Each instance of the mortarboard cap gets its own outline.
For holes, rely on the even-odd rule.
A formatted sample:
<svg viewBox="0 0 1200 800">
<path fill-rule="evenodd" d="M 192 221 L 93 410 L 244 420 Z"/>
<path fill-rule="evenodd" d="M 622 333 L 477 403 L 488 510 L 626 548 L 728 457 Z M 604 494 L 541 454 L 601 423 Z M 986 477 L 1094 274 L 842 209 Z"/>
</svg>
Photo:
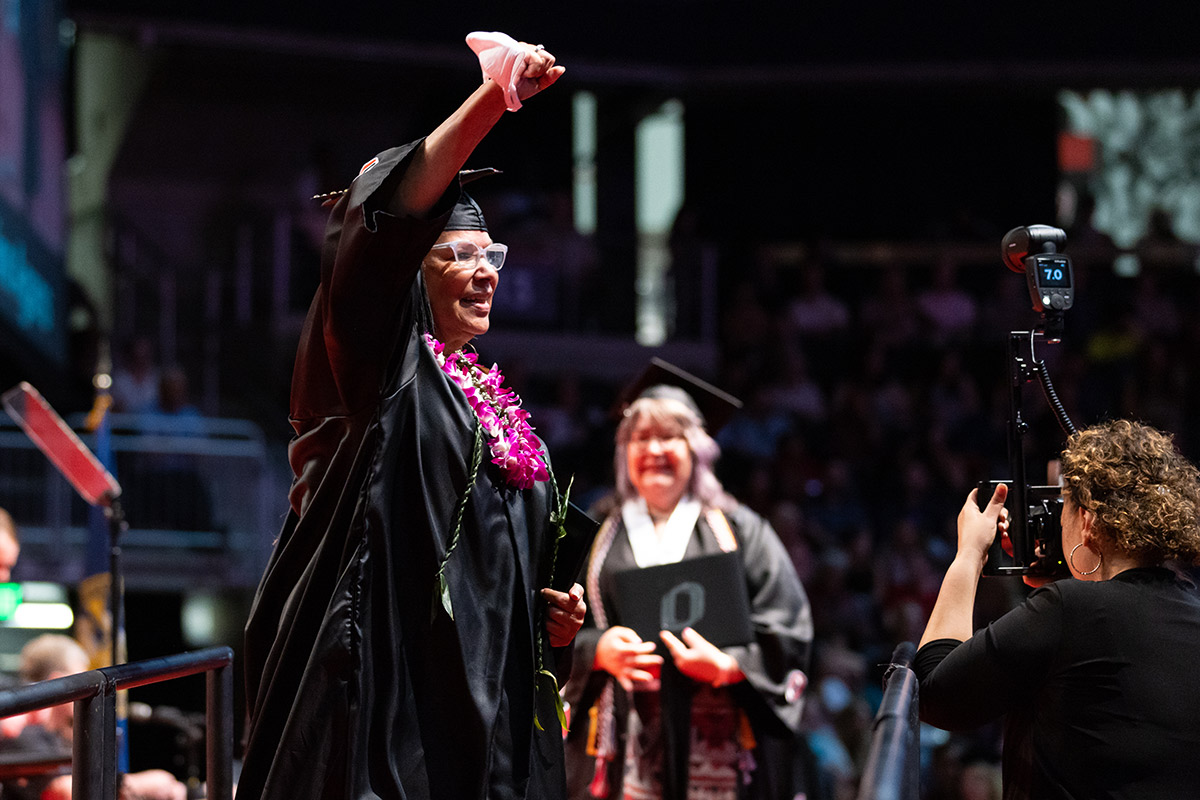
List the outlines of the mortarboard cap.
<svg viewBox="0 0 1200 800">
<path fill-rule="evenodd" d="M 614 410 L 616 416 L 620 416 L 636 400 L 642 397 L 671 398 L 683 402 L 697 412 L 704 422 L 709 434 L 713 435 L 725 425 L 736 411 L 743 407 L 742 401 L 686 371 L 658 357 L 653 357 L 636 379 L 626 386 L 619 396 L 617 405 Z"/>
<path fill-rule="evenodd" d="M 472 197 L 463 189 L 456 204 L 453 208 L 444 229 L 448 231 L 480 231 L 487 232 L 487 227 L 480 207 Z M 471 182 L 487 175 L 500 174 L 500 170 L 492 168 L 459 171 L 459 180 L 460 186 L 465 186 Z"/>
<path fill-rule="evenodd" d="M 474 199 L 464 191 L 461 190 L 459 198 L 452 210 L 444 230 L 476 230 L 488 232 L 481 209 Z M 461 170 L 458 174 L 460 188 L 486 175 L 501 174 L 501 170 L 493 168 L 482 168 L 473 170 Z M 321 200 L 324 207 L 333 206 L 342 195 L 350 191 L 346 189 L 313 196 L 313 199 Z M 359 177 L 375 166 L 386 153 L 373 158 L 361 167 Z"/>
</svg>

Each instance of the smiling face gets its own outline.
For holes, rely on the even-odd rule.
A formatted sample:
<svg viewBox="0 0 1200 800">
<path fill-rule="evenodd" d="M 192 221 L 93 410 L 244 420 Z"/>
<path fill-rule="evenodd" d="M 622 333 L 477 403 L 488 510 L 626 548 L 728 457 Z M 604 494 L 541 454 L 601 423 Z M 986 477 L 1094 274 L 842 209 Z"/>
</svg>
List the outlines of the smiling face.
<svg viewBox="0 0 1200 800">
<path fill-rule="evenodd" d="M 459 350 L 474 337 L 487 332 L 492 299 L 498 282 L 498 271 L 482 258 L 472 263 L 455 262 L 451 248 L 439 248 L 436 243 L 421 264 L 434 320 L 434 336 L 452 350 Z M 493 243 L 485 231 L 444 231 L 437 243 L 461 240 L 475 242 L 482 250 Z"/>
<path fill-rule="evenodd" d="M 629 479 L 639 496 L 645 499 L 651 511 L 660 514 L 670 514 L 690 486 L 693 470 L 693 458 L 682 426 L 672 420 L 657 420 L 643 413 L 634 423 L 627 446 L 626 456 Z"/>
</svg>

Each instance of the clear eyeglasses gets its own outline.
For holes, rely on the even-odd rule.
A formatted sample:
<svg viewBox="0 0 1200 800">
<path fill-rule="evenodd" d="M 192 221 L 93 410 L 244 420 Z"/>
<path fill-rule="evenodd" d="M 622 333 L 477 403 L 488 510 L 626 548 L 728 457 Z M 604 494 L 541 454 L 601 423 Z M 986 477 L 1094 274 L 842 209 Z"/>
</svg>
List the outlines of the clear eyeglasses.
<svg viewBox="0 0 1200 800">
<path fill-rule="evenodd" d="M 636 448 L 648 448 L 652 443 L 656 443 L 661 447 L 665 448 L 686 441 L 686 436 L 681 432 L 674 433 L 645 431 L 633 433 L 629 441 L 629 446 Z"/>
<path fill-rule="evenodd" d="M 445 248 L 451 249 L 453 253 L 453 260 L 460 265 L 471 267 L 477 266 L 481 258 L 496 270 L 500 270 L 504 264 L 508 250 L 507 244 L 494 243 L 485 248 L 481 248 L 474 242 L 467 240 L 455 240 L 436 244 L 431 249 L 435 250 Z"/>
</svg>

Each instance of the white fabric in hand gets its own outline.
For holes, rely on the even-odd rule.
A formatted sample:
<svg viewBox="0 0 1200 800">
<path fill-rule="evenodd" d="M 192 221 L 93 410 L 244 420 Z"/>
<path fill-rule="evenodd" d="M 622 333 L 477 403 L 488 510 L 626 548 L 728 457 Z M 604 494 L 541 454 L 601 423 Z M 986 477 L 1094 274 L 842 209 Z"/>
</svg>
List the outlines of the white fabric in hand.
<svg viewBox="0 0 1200 800">
<path fill-rule="evenodd" d="M 526 48 L 510 36 L 498 31 L 489 32 L 478 31 L 467 34 L 466 41 L 479 59 L 484 78 L 495 82 L 502 88 L 506 105 L 509 111 L 515 111 L 522 107 L 522 103 L 518 95 L 517 84 L 522 79 L 528 60 L 528 52 Z"/>
</svg>

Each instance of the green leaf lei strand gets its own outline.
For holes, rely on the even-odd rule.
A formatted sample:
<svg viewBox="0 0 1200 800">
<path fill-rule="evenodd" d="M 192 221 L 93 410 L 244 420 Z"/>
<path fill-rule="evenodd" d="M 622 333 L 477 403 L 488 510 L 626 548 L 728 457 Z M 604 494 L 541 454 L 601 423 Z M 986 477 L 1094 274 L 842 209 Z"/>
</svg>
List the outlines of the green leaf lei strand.
<svg viewBox="0 0 1200 800">
<path fill-rule="evenodd" d="M 445 573 L 448 562 L 461 537 L 462 521 L 482 460 L 483 446 L 483 429 L 477 421 L 474 427 L 474 436 L 472 462 L 469 472 L 469 478 L 458 506 L 455 522 L 450 542 L 442 559 L 436 576 L 437 580 L 431 622 L 435 619 L 439 605 L 444 608 L 451 621 L 454 618 L 448 582 Z"/>
<path fill-rule="evenodd" d="M 535 675 L 535 698 L 539 698 L 543 692 L 553 697 L 554 708 L 562 730 L 567 730 L 566 714 L 556 676 L 544 666 L 545 639 L 537 649 L 537 663 Z M 565 523 L 570 493 L 573 483 L 573 475 L 569 480 L 566 490 L 559 496 L 556 482 L 551 470 L 550 481 L 557 496 L 556 508 L 551 513 L 550 522 L 557 527 L 552 553 L 551 571 L 549 583 L 553 585 L 557 567 L 559 544 L 566 534 Z M 535 701 L 534 724 L 539 731 L 544 730 L 538 715 L 538 702 Z M 539 628 L 543 628 L 546 614 L 546 606 L 543 602 L 539 611 Z"/>
</svg>

